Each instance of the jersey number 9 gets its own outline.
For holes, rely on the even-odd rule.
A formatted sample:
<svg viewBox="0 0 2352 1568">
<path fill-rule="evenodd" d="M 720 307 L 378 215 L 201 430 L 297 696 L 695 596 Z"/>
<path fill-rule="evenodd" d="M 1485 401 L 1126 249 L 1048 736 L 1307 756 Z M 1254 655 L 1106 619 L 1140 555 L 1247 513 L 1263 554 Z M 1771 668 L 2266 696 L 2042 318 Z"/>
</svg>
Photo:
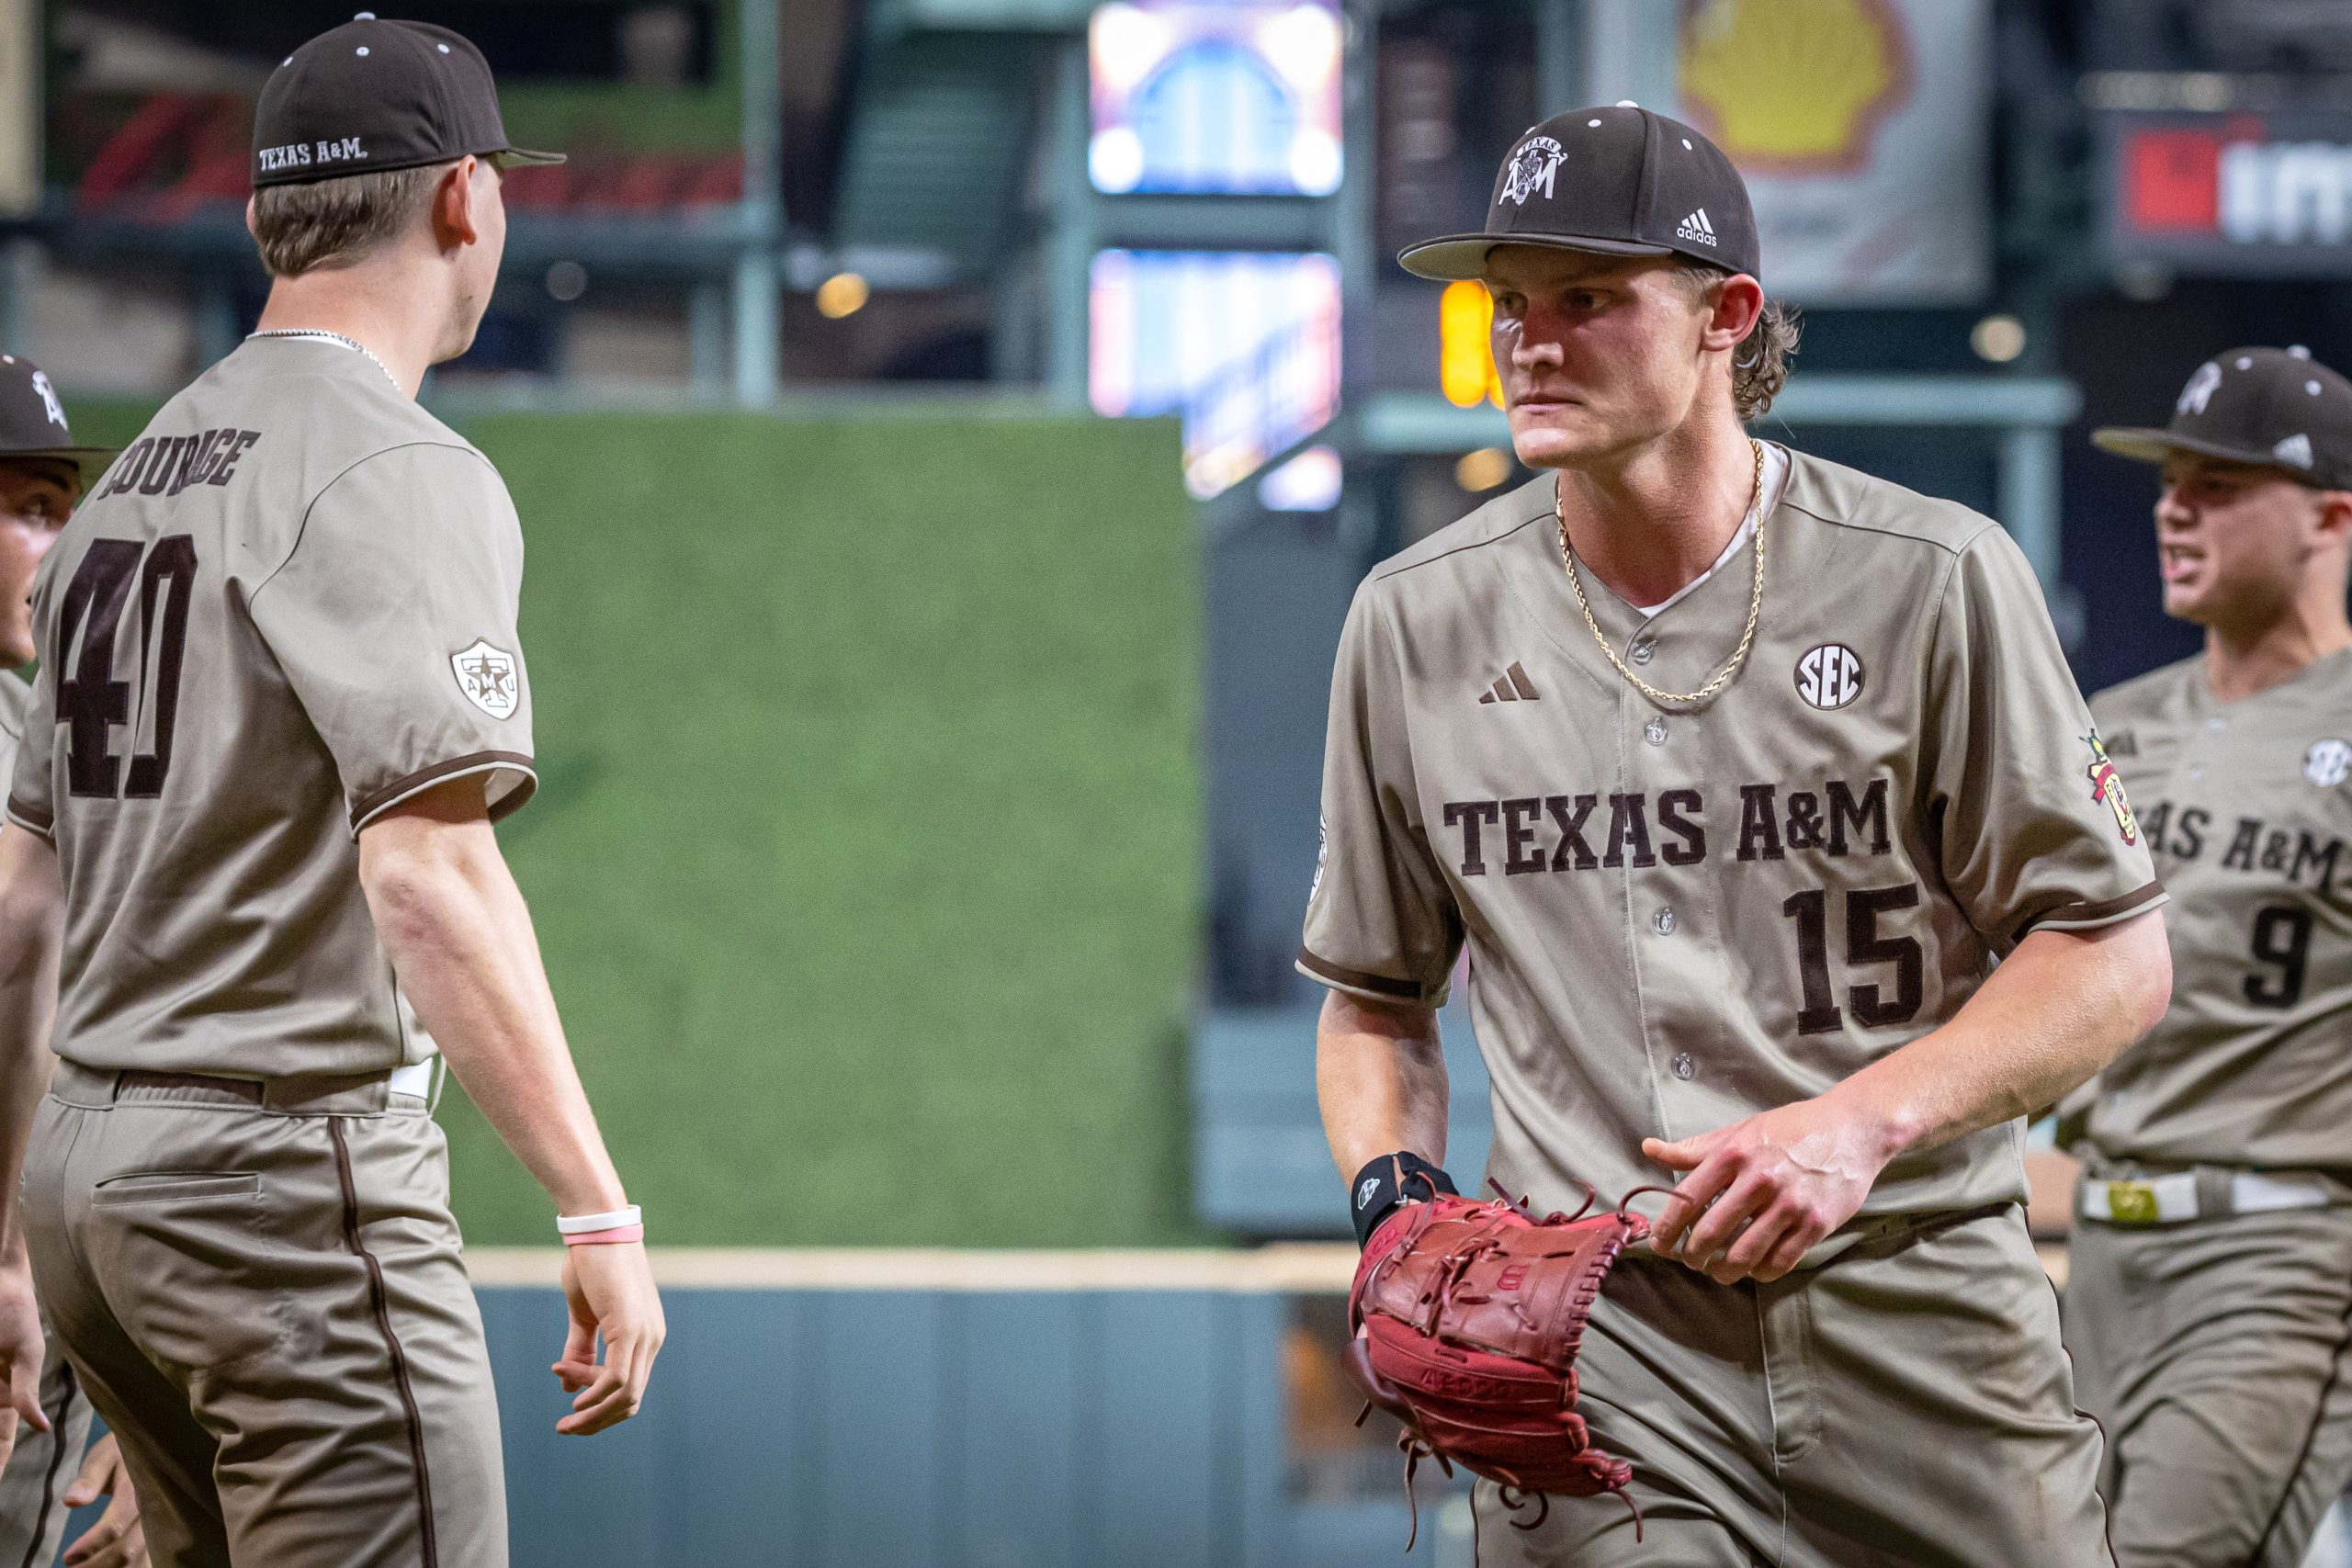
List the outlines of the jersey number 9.
<svg viewBox="0 0 2352 1568">
<path fill-rule="evenodd" d="M 2247 975 L 2243 983 L 2243 993 L 2253 1006 L 2281 1010 L 2292 1008 L 2301 998 L 2314 919 L 2308 909 L 2289 906 L 2268 906 L 2258 910 L 2252 930 L 2251 954 L 2256 960 L 2278 966 L 2280 972 L 2277 978 L 2262 974 Z"/>
</svg>

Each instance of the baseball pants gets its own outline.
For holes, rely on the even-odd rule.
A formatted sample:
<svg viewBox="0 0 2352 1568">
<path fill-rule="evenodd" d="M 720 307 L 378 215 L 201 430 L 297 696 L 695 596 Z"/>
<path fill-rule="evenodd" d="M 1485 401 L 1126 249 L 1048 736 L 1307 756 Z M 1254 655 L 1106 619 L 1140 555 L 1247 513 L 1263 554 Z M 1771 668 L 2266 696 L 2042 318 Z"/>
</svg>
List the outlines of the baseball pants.
<svg viewBox="0 0 2352 1568">
<path fill-rule="evenodd" d="M 1623 1497 L 1549 1498 L 1549 1517 L 1532 1530 L 1516 1528 L 1492 1483 L 1481 1482 L 1474 1500 L 1478 1568 L 2100 1568 L 2110 1563 L 2095 1483 L 2102 1444 L 2096 1426 L 2075 1407 L 2054 1294 L 2015 1206 L 1986 1214 L 1917 1217 L 1813 1268 L 1768 1284 L 1719 1285 L 1678 1262 L 1629 1254 L 1609 1279 L 1582 1345 L 1580 1409 L 1599 1447 L 1633 1463 L 1642 1530 Z"/>
<path fill-rule="evenodd" d="M 2352 1480 L 2352 1209 L 2337 1207 L 2258 1213 L 2140 1228 L 2078 1221 L 2072 1243 L 2064 1325 L 2085 1405 L 2100 1418 L 2109 1439 L 2101 1488 L 2113 1508 L 2113 1540 L 2122 1568 L 2299 1568 L 2321 1517 Z"/>
<path fill-rule="evenodd" d="M 39 1401 L 53 1429 L 45 1434 L 20 1421 L 16 1442 L 0 1474 L 0 1568 L 47 1568 L 55 1562 L 70 1514 L 62 1497 L 78 1472 L 88 1441 L 92 1407 L 69 1363 L 62 1358 L 52 1334 L 41 1375 Z"/>
<path fill-rule="evenodd" d="M 138 1487 L 146 1538 L 158 1568 L 503 1568 L 508 1556 L 499 1425 L 481 1326 L 447 1204 L 447 1146 L 423 1100 L 389 1094 L 384 1079 L 281 1080 L 266 1085 L 181 1076 L 97 1073 L 62 1061 L 38 1116 L 27 1163 L 26 1224 L 37 1290 L 57 1341 L 119 1441 Z"/>
</svg>

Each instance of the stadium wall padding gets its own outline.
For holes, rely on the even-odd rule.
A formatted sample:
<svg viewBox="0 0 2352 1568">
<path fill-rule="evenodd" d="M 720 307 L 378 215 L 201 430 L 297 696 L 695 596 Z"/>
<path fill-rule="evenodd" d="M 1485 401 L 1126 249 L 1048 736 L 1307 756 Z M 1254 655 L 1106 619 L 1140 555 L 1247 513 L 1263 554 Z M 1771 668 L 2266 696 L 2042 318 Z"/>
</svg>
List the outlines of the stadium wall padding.
<svg viewBox="0 0 2352 1568">
<path fill-rule="evenodd" d="M 737 413 L 499 413 L 454 420 L 503 469 L 523 520 L 528 550 L 522 629 L 535 705 L 541 794 L 500 831 L 535 919 L 576 1057 L 630 1191 L 663 1245 L 1099 1246 L 1202 1241 L 1189 1207 L 1182 1050 L 1201 928 L 1200 547 L 1172 423 L 969 413 L 941 403 L 791 419 Z M 476 1243 L 538 1244 L 552 1234 L 548 1203 L 454 1087 L 443 1103 L 458 1214 Z M 149 407 L 76 401 L 77 435 L 111 443 L 136 433 Z"/>
</svg>

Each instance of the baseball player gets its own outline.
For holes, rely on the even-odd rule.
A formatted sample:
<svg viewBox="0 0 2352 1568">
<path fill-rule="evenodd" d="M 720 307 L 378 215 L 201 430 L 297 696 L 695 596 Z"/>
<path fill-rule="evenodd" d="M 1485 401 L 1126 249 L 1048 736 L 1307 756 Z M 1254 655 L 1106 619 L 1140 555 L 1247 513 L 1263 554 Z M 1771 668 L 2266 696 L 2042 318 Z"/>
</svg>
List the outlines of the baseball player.
<svg viewBox="0 0 2352 1568">
<path fill-rule="evenodd" d="M 577 1399 L 558 1430 L 594 1433 L 635 1413 L 664 1329 L 641 1235 L 575 1076 L 524 908 L 490 828 L 533 793 L 529 684 L 514 633 L 523 541 L 495 469 L 413 400 L 426 366 L 464 352 L 491 293 L 503 243 L 500 166 L 536 156 L 508 146 L 487 63 L 461 36 L 435 27 L 361 18 L 305 43 L 271 75 L 257 104 L 251 227 L 274 283 L 256 333 L 168 403 L 113 467 L 51 548 L 34 593 L 37 675 L 0 838 L 0 1236 L 21 1222 L 47 1321 L 130 1462 L 155 1560 L 177 1565 L 492 1568 L 507 1561 L 499 1426 L 480 1320 L 447 1203 L 445 1145 L 427 1108 L 436 1051 L 558 1205 L 571 1328 L 554 1371 Z M 18 1271 L 0 1267 L 0 1359 L 11 1373 L 38 1352 Z M 38 981 L 53 942 L 61 955 L 51 1081 L 28 1134 L 45 1010 Z"/>
<path fill-rule="evenodd" d="M 1517 456 L 1544 474 L 1374 570 L 1353 602 L 1336 661 L 1324 784 L 1325 853 L 1307 910 L 1300 969 L 1329 987 L 1317 1036 L 1320 1103 L 1362 1233 L 1402 1199 L 1453 1186 L 1442 1172 L 1447 1094 L 1434 1013 L 1466 946 L 1475 1023 L 1494 1087 L 1493 1179 L 1542 1212 L 1632 1197 L 1657 1234 L 1611 1275 L 1582 1345 L 1580 1407 L 1599 1448 L 1631 1460 L 1640 1521 L 1614 1497 L 1551 1498 L 1547 1515 L 1481 1482 L 1475 1507 L 1481 1564 L 2086 1565 L 2106 1562 L 2096 1427 L 2075 1411 L 2054 1298 L 2022 1221 L 2021 1118 L 2080 1083 L 2155 1021 L 2167 990 L 2160 891 L 2019 550 L 1985 517 L 1745 434 L 1781 381 L 1793 328 L 1761 293 L 1758 237 L 1744 182 L 1721 152 L 1690 127 L 1627 104 L 1560 115 L 1523 134 L 1502 164 L 1485 231 L 1417 244 L 1401 259 L 1419 276 L 1486 283 Z"/>
<path fill-rule="evenodd" d="M 0 353 L 0 773 L 11 764 L 21 738 L 31 688 L 15 671 L 37 660 L 28 598 L 36 570 L 78 502 L 114 455 L 110 449 L 75 445 L 61 401 L 46 373 L 22 357 Z M 85 1454 L 91 1423 L 90 1404 L 68 1364 L 52 1344 L 40 1368 L 39 1404 L 45 1426 L 23 1425 L 0 1472 L 0 1565 L 47 1564 L 55 1560 L 71 1508 L 111 1491 L 109 1517 L 75 1544 L 74 1562 L 105 1568 L 144 1562 L 133 1490 L 120 1481 L 118 1442 L 107 1433 Z M 17 1228 L 1 1243 L 22 1269 L 22 1233 Z"/>
<path fill-rule="evenodd" d="M 2132 789 L 2142 832 L 2172 896 L 2173 1001 L 2163 1023 L 2103 1073 L 2064 1132 L 2084 1162 L 2064 1319 L 2084 1405 L 2102 1421 L 2109 1441 L 2103 1485 L 2124 1568 L 2296 1568 L 2325 1508 L 2352 1478 L 2352 637 L 2345 604 L 2352 544 L 2352 383 L 2298 351 L 2245 347 L 2199 367 L 2165 429 L 2100 430 L 2099 446 L 2164 466 L 2154 521 L 2165 612 L 2205 628 L 2203 652 L 2100 694 L 2091 704 L 2115 766 Z"/>
</svg>

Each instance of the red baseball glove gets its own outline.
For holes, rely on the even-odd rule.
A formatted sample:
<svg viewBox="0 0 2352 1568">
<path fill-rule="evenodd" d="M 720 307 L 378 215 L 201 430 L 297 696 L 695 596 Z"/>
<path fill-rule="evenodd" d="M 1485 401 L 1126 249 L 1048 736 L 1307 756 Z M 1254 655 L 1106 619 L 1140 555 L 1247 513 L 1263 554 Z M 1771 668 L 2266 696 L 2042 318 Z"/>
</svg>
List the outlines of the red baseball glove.
<svg viewBox="0 0 2352 1568">
<path fill-rule="evenodd" d="M 1434 1456 L 1451 1475 L 1453 1461 L 1501 1484 L 1507 1507 L 1536 1509 L 1521 1528 L 1534 1529 L 1549 1512 L 1545 1495 L 1624 1494 L 1632 1466 L 1592 1447 L 1577 1405 L 1577 1357 L 1600 1286 L 1626 1245 L 1648 1235 L 1648 1222 L 1623 1210 L 1536 1219 L 1522 1205 L 1443 1195 L 1401 1208 L 1374 1232 L 1358 1266 L 1350 1300 L 1351 1338 L 1345 1362 L 1371 1401 L 1403 1422 L 1408 1494 L 1420 1457 Z"/>
</svg>

